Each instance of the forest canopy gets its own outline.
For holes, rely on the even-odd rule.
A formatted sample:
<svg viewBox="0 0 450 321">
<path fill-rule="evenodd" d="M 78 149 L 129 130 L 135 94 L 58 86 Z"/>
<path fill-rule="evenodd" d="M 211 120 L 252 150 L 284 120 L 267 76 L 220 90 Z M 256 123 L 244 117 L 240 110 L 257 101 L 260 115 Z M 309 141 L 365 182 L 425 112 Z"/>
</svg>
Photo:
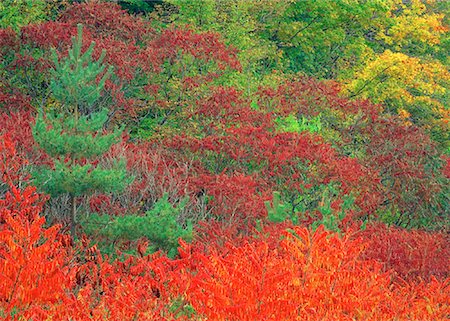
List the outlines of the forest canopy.
<svg viewBox="0 0 450 321">
<path fill-rule="evenodd" d="M 26 0 L 3 0 L 0 4 L 0 320 L 251 320 L 447 320 L 450 316 L 450 249 L 449 188 L 450 168 L 449 103 L 450 74 L 449 1 L 429 0 L 195 0 L 122 0 L 118 1 Z"/>
</svg>

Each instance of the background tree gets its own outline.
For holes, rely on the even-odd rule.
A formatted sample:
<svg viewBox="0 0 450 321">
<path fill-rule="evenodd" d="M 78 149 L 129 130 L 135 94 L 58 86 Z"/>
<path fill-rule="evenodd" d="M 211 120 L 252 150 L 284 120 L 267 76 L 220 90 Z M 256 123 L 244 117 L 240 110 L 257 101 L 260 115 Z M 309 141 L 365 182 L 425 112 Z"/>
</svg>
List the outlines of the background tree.
<svg viewBox="0 0 450 321">
<path fill-rule="evenodd" d="M 85 194 L 90 191 L 114 192 L 122 190 L 132 180 L 127 175 L 124 162 L 115 162 L 111 168 L 103 168 L 97 164 L 98 158 L 107 152 L 113 144 L 119 141 L 123 130 L 116 128 L 110 133 L 105 133 L 105 125 L 108 120 L 108 110 L 95 104 L 100 97 L 106 81 L 112 72 L 112 67 L 107 68 L 102 62 L 105 55 L 104 50 L 98 61 L 93 61 L 92 54 L 94 43 L 82 54 L 82 24 L 78 28 L 78 36 L 72 39 L 73 46 L 69 51 L 69 56 L 60 62 L 54 49 L 53 58 L 55 66 L 52 80 L 50 85 L 55 99 L 63 105 L 57 116 L 53 111 L 49 111 L 45 118 L 42 111 L 37 117 L 33 131 L 33 135 L 36 142 L 53 160 L 53 166 L 49 167 L 45 166 L 38 167 L 33 173 L 36 185 L 52 196 L 63 194 L 69 194 L 71 201 L 70 223 L 72 236 L 75 236 L 76 198 Z"/>
<path fill-rule="evenodd" d="M 240 49 L 238 55 L 242 63 L 242 72 L 229 74 L 226 82 L 250 94 L 260 85 L 276 85 L 288 74 L 298 73 L 322 79 L 335 79 L 344 85 L 345 94 L 351 98 L 368 99 L 385 105 L 387 113 L 398 114 L 408 122 L 421 126 L 448 151 L 449 132 L 448 127 L 449 112 L 445 105 L 448 100 L 449 72 L 448 54 L 449 49 L 448 16 L 450 5 L 448 1 L 401 0 L 367 1 L 326 0 L 282 1 L 203 0 L 192 2 L 173 0 L 165 0 L 177 9 L 166 11 L 175 24 L 188 24 L 200 30 L 213 30 L 219 32 L 227 43 Z M 282 70 L 284 74 L 273 71 Z"/>
<path fill-rule="evenodd" d="M 290 6 L 290 2 L 281 0 L 252 1 L 238 0 L 225 1 L 217 0 L 201 0 L 193 2 L 178 0 L 167 0 L 166 2 L 175 7 L 175 14 L 171 15 L 171 19 L 175 25 L 186 24 L 201 31 L 212 31 L 220 33 L 225 43 L 239 49 L 238 57 L 243 67 L 238 71 L 234 71 L 226 74 L 221 83 L 238 88 L 248 95 L 254 93 L 257 89 L 259 84 L 274 84 L 279 81 L 280 73 L 272 73 L 273 69 L 283 69 L 281 62 L 282 52 L 270 38 L 265 35 L 264 31 L 274 25 L 278 25 L 284 17 L 285 10 Z"/>
<path fill-rule="evenodd" d="M 19 0 L 21 1 L 13 0 L 2 0 L 0 3 L 0 28 L 6 28 L 10 27 L 14 29 L 18 29 L 22 26 L 32 23 L 48 20 L 57 17 L 58 11 L 69 5 L 70 0 Z"/>
</svg>

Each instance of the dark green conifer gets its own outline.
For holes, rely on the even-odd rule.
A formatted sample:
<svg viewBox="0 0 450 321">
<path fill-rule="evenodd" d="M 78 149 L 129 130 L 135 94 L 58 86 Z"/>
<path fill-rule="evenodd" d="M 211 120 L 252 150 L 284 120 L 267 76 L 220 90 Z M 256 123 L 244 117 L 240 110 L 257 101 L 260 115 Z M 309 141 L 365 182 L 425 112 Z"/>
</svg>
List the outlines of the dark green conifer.
<svg viewBox="0 0 450 321">
<path fill-rule="evenodd" d="M 55 111 L 50 111 L 45 114 L 41 111 L 36 119 L 36 123 L 33 129 L 33 135 L 36 142 L 54 161 L 54 167 L 42 166 L 33 172 L 35 183 L 42 190 L 52 196 L 63 194 L 69 194 L 71 201 L 71 234 L 75 237 L 76 215 L 76 198 L 93 191 L 110 192 L 116 192 L 121 190 L 133 180 L 127 174 L 125 165 L 123 161 L 117 161 L 108 168 L 92 164 L 110 149 L 112 145 L 120 140 L 123 130 L 118 128 L 106 134 L 105 125 L 108 120 L 108 109 L 98 105 L 106 80 L 112 75 L 112 69 L 103 64 L 104 51 L 98 61 L 93 61 L 92 56 L 94 42 L 86 52 L 82 53 L 82 25 L 78 25 L 78 36 L 72 39 L 73 46 L 69 51 L 69 56 L 59 61 L 56 53 L 53 49 L 53 57 L 55 65 L 50 86 L 54 97 L 63 107 L 57 115 Z"/>
</svg>

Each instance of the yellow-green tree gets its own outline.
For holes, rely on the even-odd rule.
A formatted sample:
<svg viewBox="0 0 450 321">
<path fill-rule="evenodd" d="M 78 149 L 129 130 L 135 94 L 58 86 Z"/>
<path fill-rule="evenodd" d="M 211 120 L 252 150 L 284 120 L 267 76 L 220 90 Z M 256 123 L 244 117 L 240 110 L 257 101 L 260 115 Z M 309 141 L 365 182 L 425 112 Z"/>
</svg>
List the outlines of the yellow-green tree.
<svg viewBox="0 0 450 321">
<path fill-rule="evenodd" d="M 343 80 L 346 84 L 346 91 L 350 97 L 367 98 L 375 102 L 384 104 L 386 111 L 392 113 L 396 113 L 405 120 L 406 124 L 414 123 L 422 126 L 431 132 L 433 137 L 447 148 L 450 137 L 448 125 L 449 117 L 449 110 L 445 103 L 449 98 L 450 74 L 448 68 L 437 60 L 428 61 L 418 58 L 409 56 L 403 53 L 387 50 L 381 54 L 368 61 L 364 68 L 354 73 L 355 79 Z"/>
<path fill-rule="evenodd" d="M 166 1 L 176 7 L 179 13 L 172 15 L 172 21 L 176 24 L 187 24 L 201 31 L 213 31 L 221 34 L 225 43 L 239 49 L 238 57 L 242 66 L 242 70 L 230 73 L 220 80 L 225 84 L 234 86 L 248 94 L 254 92 L 260 84 L 269 84 L 279 82 L 280 73 L 272 71 L 282 69 L 282 52 L 271 39 L 267 38 L 265 31 L 267 27 L 280 22 L 285 11 L 289 6 L 291 1 L 281 0 L 260 0 L 256 1 L 236 0 L 201 0 L 195 1 L 173 0 Z"/>
<path fill-rule="evenodd" d="M 376 1 L 354 0 L 251 1 L 237 0 L 230 1 L 204 0 L 191 2 L 180 0 L 166 0 L 177 7 L 177 14 L 171 16 L 174 22 L 193 25 L 202 30 L 213 30 L 221 33 L 226 41 L 240 50 L 239 57 L 243 67 L 242 72 L 235 72 L 222 79 L 229 85 L 233 85 L 250 93 L 261 84 L 275 84 L 285 77 L 273 70 L 282 70 L 286 73 L 299 73 L 321 79 L 337 79 L 343 86 L 345 95 L 357 99 L 369 99 L 384 106 L 386 112 L 399 115 L 407 123 L 413 123 L 424 127 L 445 150 L 450 140 L 448 125 L 449 112 L 447 106 L 450 96 L 447 89 L 450 85 L 449 62 L 450 43 L 448 23 L 449 1 L 419 0 L 390 0 Z"/>
<path fill-rule="evenodd" d="M 450 6 L 450 2 L 412 0 L 408 2 L 398 1 L 391 1 L 391 7 L 387 14 L 386 25 L 378 31 L 374 39 L 382 44 L 383 52 L 374 52 L 368 56 L 365 62 L 347 74 L 341 72 L 340 79 L 344 86 L 345 91 L 350 97 L 359 98 L 366 98 L 384 105 L 387 112 L 394 113 L 405 119 L 405 123 L 414 123 L 423 127 L 429 132 L 436 141 L 440 142 L 443 148 L 448 150 L 450 138 L 448 102 L 450 98 L 448 89 L 450 85 L 450 78 L 448 53 L 450 49 L 448 22 L 446 15 Z"/>
<path fill-rule="evenodd" d="M 0 3 L 0 28 L 5 28 L 10 27 L 14 29 L 18 29 L 25 25 L 50 19 L 57 14 L 59 10 L 68 4 L 70 0 L 2 0 Z"/>
</svg>

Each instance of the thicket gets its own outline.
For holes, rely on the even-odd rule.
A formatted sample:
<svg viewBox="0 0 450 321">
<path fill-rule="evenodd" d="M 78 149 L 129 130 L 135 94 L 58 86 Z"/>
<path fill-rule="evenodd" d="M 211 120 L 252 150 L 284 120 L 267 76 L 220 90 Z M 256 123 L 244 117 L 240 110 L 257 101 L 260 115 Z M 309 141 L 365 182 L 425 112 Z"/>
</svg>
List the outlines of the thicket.
<svg viewBox="0 0 450 321">
<path fill-rule="evenodd" d="M 88 1 L 84 3 L 57 0 L 50 2 L 30 2 L 26 11 L 14 1 L 0 16 L 0 254 L 0 317 L 9 320 L 372 320 L 446 320 L 450 316 L 449 171 L 448 140 L 448 2 L 390 0 L 350 4 L 346 1 L 163 1 L 150 4 L 140 0 L 112 2 Z"/>
</svg>

